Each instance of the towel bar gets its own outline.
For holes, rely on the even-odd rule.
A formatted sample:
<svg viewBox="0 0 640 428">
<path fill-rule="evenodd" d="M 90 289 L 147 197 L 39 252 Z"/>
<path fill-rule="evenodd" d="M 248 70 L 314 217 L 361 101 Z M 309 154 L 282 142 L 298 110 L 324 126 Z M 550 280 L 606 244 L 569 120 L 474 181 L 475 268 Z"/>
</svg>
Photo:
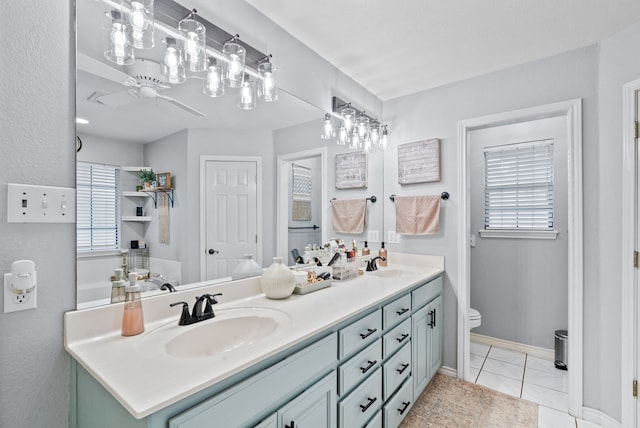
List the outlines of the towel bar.
<svg viewBox="0 0 640 428">
<path fill-rule="evenodd" d="M 441 198 L 441 199 L 445 200 L 449 199 L 450 196 L 448 192 L 442 192 L 440 196 Z M 393 194 L 389 196 L 389 198 L 393 203 L 395 200 L 396 195 L 394 194 Z"/>
<path fill-rule="evenodd" d="M 365 199 L 368 201 L 372 201 L 370 202 L 375 203 L 377 201 L 377 197 L 374 195 Z M 337 200 L 337 198 L 332 198 L 330 202 L 334 201 L 332 200 Z"/>
</svg>

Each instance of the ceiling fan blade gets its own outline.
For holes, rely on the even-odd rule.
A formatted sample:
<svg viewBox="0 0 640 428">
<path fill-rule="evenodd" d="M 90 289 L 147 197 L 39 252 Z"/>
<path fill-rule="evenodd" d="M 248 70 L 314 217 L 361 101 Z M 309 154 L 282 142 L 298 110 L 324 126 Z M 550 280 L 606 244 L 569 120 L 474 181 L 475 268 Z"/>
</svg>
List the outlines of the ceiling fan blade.
<svg viewBox="0 0 640 428">
<path fill-rule="evenodd" d="M 203 117 L 207 116 L 203 113 L 173 98 L 159 94 L 158 93 L 157 97 L 165 100 L 195 115 Z"/>
<path fill-rule="evenodd" d="M 80 52 L 77 52 L 76 62 L 77 60 L 77 68 L 102 78 L 121 84 L 131 76 L 87 55 Z"/>
<path fill-rule="evenodd" d="M 121 90 L 113 93 L 102 95 L 95 96 L 95 93 L 88 99 L 99 103 L 112 108 L 118 108 L 128 104 L 134 101 L 137 96 L 129 92 L 132 90 Z"/>
</svg>

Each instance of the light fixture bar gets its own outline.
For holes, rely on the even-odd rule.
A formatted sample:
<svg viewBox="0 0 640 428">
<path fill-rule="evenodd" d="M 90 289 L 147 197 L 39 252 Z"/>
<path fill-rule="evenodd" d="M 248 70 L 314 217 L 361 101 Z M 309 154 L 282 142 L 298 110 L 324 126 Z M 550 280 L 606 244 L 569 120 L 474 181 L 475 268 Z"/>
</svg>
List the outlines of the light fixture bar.
<svg viewBox="0 0 640 428">
<path fill-rule="evenodd" d="M 367 117 L 370 122 L 378 121 L 374 117 L 367 115 L 365 111 L 357 108 L 353 104 L 343 100 L 336 96 L 332 97 L 332 110 L 337 116 L 335 117 L 340 117 L 340 110 L 345 107 L 348 106 L 355 110 L 355 117 Z"/>
</svg>

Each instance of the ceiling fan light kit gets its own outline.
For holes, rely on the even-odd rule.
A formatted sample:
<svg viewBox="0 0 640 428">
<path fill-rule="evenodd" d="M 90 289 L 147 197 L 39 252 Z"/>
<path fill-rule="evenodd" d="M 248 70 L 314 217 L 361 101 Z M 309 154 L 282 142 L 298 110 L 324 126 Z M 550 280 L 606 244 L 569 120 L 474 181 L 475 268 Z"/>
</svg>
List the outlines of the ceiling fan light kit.
<svg viewBox="0 0 640 428">
<path fill-rule="evenodd" d="M 171 0 L 102 0 L 112 8 L 107 14 L 107 23 L 104 29 L 104 57 L 118 66 L 132 66 L 136 68 L 137 64 L 154 63 L 153 70 L 147 70 L 142 79 L 125 67 L 131 78 L 122 83 L 128 86 L 136 86 L 128 92 L 134 97 L 157 98 L 165 99 L 193 114 L 204 115 L 199 111 L 172 98 L 158 93 L 159 89 L 171 89 L 166 84 L 182 84 L 191 78 L 203 80 L 202 93 L 212 98 L 225 96 L 225 88 L 237 89 L 238 107 L 244 110 L 256 109 L 258 97 L 262 102 L 275 102 L 278 96 L 276 69 L 270 62 L 271 55 L 266 55 L 245 43 L 239 43 L 239 34 L 231 35 L 213 24 L 196 16 L 196 9 L 188 10 Z M 168 35 L 162 39 L 165 46 L 162 57 L 155 61 L 146 58 L 154 55 L 150 50 L 154 47 L 154 34 L 156 30 Z M 113 93 L 94 98 L 99 102 Z M 252 58 L 248 62 L 249 52 Z M 139 54 L 136 49 L 143 50 Z M 119 101 L 117 105 L 125 105 Z M 103 104 L 110 105 L 106 100 Z"/>
</svg>

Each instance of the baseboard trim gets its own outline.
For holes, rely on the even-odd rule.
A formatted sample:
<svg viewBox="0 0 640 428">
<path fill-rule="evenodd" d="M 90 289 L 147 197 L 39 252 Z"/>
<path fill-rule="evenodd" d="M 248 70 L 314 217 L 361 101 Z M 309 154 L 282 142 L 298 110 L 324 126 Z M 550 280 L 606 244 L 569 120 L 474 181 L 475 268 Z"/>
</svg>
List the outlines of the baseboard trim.
<svg viewBox="0 0 640 428">
<path fill-rule="evenodd" d="M 583 412 L 582 419 L 591 422 L 601 425 L 604 428 L 620 428 L 622 427 L 621 423 L 616 420 L 603 412 L 599 410 L 587 407 L 583 407 Z"/>
<path fill-rule="evenodd" d="M 457 370 L 450 367 L 445 366 L 441 366 L 438 370 L 438 373 L 449 376 L 453 377 L 457 377 Z"/>
<path fill-rule="evenodd" d="M 553 350 L 534 346 L 492 337 L 478 334 L 476 333 L 471 333 L 470 336 L 471 340 L 477 342 L 489 345 L 494 345 L 503 348 L 521 352 L 540 358 L 553 361 L 555 357 L 555 352 Z"/>
</svg>

